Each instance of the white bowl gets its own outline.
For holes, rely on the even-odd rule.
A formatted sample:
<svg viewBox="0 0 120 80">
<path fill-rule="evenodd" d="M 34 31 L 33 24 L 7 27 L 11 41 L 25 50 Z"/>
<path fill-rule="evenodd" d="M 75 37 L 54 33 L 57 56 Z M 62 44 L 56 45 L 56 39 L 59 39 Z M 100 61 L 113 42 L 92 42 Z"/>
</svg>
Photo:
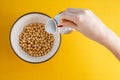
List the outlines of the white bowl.
<svg viewBox="0 0 120 80">
<path fill-rule="evenodd" d="M 10 32 L 10 43 L 13 50 L 18 57 L 25 61 L 32 63 L 38 63 L 46 61 L 53 57 L 59 48 L 61 41 L 61 35 L 58 33 L 54 34 L 54 38 L 55 40 L 52 48 L 50 52 L 47 54 L 43 56 L 37 57 L 33 57 L 28 54 L 24 51 L 23 51 L 19 45 L 19 35 L 22 31 L 24 26 L 25 26 L 31 23 L 38 22 L 46 24 L 47 22 L 50 18 L 48 15 L 42 13 L 36 12 L 33 12 L 25 14 L 24 15 L 17 19 L 15 23 L 13 25 Z"/>
</svg>

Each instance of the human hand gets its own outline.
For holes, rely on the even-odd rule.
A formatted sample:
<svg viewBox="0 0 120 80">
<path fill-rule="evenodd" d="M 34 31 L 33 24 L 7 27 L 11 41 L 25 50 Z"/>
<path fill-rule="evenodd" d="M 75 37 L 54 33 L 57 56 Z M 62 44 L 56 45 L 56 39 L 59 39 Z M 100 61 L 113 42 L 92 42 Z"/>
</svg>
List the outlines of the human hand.
<svg viewBox="0 0 120 80">
<path fill-rule="evenodd" d="M 73 28 L 80 32 L 84 35 L 90 38 L 91 39 L 95 40 L 99 40 L 99 38 L 101 38 L 105 36 L 106 36 L 106 32 L 107 34 L 111 31 L 96 17 L 97 16 L 90 11 L 91 10 L 83 9 L 75 9 L 69 8 L 64 12 L 62 13 L 60 18 L 62 22 L 59 24 L 59 26 L 63 25 L 63 27 L 66 26 L 72 27 Z"/>
<path fill-rule="evenodd" d="M 104 25 L 102 21 L 99 19 L 97 17 L 92 11 L 85 9 L 72 9 L 70 8 L 68 9 L 64 12 L 61 14 L 60 20 L 61 18 L 61 23 L 57 26 L 61 26 L 62 25 L 64 27 L 68 26 L 71 27 L 80 32 L 84 35 L 93 40 L 100 43 L 101 44 L 107 48 L 120 60 L 120 40 L 118 36 Z"/>
</svg>

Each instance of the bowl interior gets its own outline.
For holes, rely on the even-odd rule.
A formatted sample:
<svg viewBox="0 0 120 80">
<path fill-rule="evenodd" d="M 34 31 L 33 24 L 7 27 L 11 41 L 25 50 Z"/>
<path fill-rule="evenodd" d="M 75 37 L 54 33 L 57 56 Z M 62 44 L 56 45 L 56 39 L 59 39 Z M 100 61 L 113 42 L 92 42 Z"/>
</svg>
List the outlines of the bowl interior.
<svg viewBox="0 0 120 80">
<path fill-rule="evenodd" d="M 59 47 L 61 38 L 59 33 L 54 34 L 54 38 L 55 40 L 52 48 L 50 52 L 47 54 L 43 56 L 37 57 L 33 57 L 29 55 L 24 51 L 23 51 L 19 45 L 19 35 L 22 31 L 24 27 L 25 26 L 31 23 L 37 23 L 35 22 L 39 23 L 43 23 L 46 24 L 47 22 L 50 18 L 50 17 L 44 14 L 40 13 L 29 13 L 25 15 L 24 15 L 17 20 L 14 24 L 11 30 L 10 37 L 10 42 L 13 49 L 16 54 L 22 59 L 28 62 L 31 62 L 36 63 L 45 61 L 51 58 L 57 51 Z"/>
</svg>

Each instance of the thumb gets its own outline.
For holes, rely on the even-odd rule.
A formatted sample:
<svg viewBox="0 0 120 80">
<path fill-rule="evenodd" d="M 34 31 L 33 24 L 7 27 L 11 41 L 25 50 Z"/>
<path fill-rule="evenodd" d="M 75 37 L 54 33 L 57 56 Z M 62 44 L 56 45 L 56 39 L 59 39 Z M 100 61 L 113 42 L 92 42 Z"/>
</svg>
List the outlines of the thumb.
<svg viewBox="0 0 120 80">
<path fill-rule="evenodd" d="M 67 12 L 63 12 L 62 14 L 61 12 L 60 20 L 66 20 L 74 22 L 74 23 L 77 22 L 76 16 L 72 13 Z"/>
</svg>

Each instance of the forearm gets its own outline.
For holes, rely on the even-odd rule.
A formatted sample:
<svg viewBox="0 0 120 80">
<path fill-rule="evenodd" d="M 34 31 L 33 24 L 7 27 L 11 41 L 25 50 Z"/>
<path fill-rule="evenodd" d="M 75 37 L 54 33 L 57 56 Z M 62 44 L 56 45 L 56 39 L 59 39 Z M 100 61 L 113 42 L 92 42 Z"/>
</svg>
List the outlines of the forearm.
<svg viewBox="0 0 120 80">
<path fill-rule="evenodd" d="M 98 42 L 107 48 L 120 60 L 120 38 L 114 33 L 110 30 L 106 33 L 106 35 L 100 40 L 102 41 L 98 41 Z"/>
</svg>

